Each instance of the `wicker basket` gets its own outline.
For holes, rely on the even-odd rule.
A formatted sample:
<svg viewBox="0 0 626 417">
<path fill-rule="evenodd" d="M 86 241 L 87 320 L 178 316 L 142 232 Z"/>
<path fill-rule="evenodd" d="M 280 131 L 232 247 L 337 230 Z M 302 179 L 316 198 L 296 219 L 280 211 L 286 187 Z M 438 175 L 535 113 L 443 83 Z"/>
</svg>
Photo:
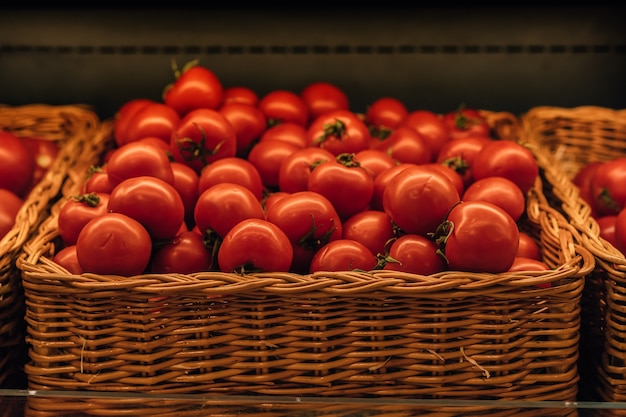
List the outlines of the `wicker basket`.
<svg viewBox="0 0 626 417">
<path fill-rule="evenodd" d="M 616 110 L 591 106 L 575 108 L 535 107 L 522 117 L 523 134 L 535 150 L 540 163 L 545 167 L 544 186 L 551 205 L 559 210 L 578 231 L 582 244 L 596 257 L 596 270 L 588 276 L 582 302 L 582 313 L 581 368 L 582 383 L 603 401 L 626 401 L 626 257 L 609 243 L 600 237 L 600 227 L 592 216 L 590 206 L 580 197 L 580 190 L 571 182 L 574 176 L 587 162 L 606 161 L 626 154 L 626 110 Z"/>
<path fill-rule="evenodd" d="M 27 358 L 26 354 L 24 316 L 24 300 L 19 269 L 15 265 L 15 261 L 25 241 L 34 233 L 41 222 L 47 215 L 52 204 L 58 195 L 67 173 L 77 162 L 76 150 L 92 137 L 99 122 L 96 114 L 86 107 L 78 106 L 63 106 L 31 105 L 15 107 L 0 104 L 0 130 L 13 132 L 19 136 L 29 136 L 57 142 L 64 148 L 47 173 L 25 199 L 24 204 L 18 213 L 15 226 L 0 241 L 0 388 L 18 388 L 26 385 L 26 379 L 22 367 Z"/>
<path fill-rule="evenodd" d="M 303 275 L 287 273 L 260 273 L 244 275 L 210 272 L 187 275 L 170 274 L 123 277 L 90 274 L 72 275 L 50 260 L 59 241 L 56 222 L 62 201 L 56 204 L 36 237 L 26 243 L 17 263 L 22 271 L 27 304 L 26 316 L 31 359 L 26 368 L 30 389 L 174 395 L 209 394 L 363 398 L 413 398 L 443 400 L 575 401 L 577 396 L 580 305 L 585 276 L 594 269 L 594 257 L 574 240 L 573 231 L 563 216 L 544 202 L 541 180 L 528 194 L 527 212 L 522 225 L 539 243 L 545 260 L 554 270 L 497 274 L 448 272 L 425 276 L 390 271 L 318 273 Z M 28 416 L 73 415 L 80 409 L 87 415 L 118 415 L 107 400 L 76 400 L 75 411 L 52 409 L 50 399 L 33 398 L 27 406 Z M 136 415 L 197 415 L 183 399 L 157 402 L 135 400 L 124 404 L 124 412 Z M 466 412 L 478 415 L 577 415 L 576 410 L 509 410 L 490 407 L 467 408 Z M 265 416 L 298 414 L 272 411 L 272 405 L 266 404 Z M 78 191 L 82 182 L 67 181 L 64 187 Z M 372 415 L 414 415 L 390 411 Z M 349 415 L 341 413 L 330 407 L 328 415 Z M 314 406 L 318 416 L 325 408 Z M 448 415 L 437 409 L 433 415 Z"/>
</svg>

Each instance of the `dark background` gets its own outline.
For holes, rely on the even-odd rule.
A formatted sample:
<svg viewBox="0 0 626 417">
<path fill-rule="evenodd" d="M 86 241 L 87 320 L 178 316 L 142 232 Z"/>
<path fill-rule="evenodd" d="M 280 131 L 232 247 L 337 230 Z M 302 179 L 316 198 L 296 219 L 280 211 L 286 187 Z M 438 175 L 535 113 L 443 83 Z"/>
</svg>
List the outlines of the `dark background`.
<svg viewBox="0 0 626 417">
<path fill-rule="evenodd" d="M 159 99 L 164 86 L 173 80 L 172 60 L 181 65 L 195 57 L 219 76 L 224 86 L 245 85 L 262 95 L 276 88 L 298 92 L 310 81 L 329 81 L 346 90 L 353 110 L 363 112 L 368 104 L 382 95 L 402 99 L 410 109 L 424 108 L 440 112 L 452 110 L 462 103 L 474 107 L 520 114 L 532 107 L 546 105 L 568 107 L 587 105 L 626 108 L 626 6 L 561 6 L 491 7 L 477 4 L 460 7 L 426 7 L 398 8 L 391 3 L 374 8 L 328 6 L 308 9 L 257 8 L 236 10 L 231 8 L 170 9 L 102 8 L 0 9 L 0 104 L 21 105 L 36 103 L 59 104 L 90 103 L 103 119 L 112 116 L 125 100 L 138 97 Z"/>
</svg>

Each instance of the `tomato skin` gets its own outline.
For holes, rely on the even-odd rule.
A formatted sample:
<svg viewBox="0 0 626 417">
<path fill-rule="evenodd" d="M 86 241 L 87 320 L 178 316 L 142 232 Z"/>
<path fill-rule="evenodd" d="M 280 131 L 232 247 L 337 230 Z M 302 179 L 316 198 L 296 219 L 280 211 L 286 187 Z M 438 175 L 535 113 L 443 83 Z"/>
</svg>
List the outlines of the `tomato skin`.
<svg viewBox="0 0 626 417">
<path fill-rule="evenodd" d="M 326 113 L 337 110 L 349 110 L 349 101 L 345 92 L 337 86 L 329 82 L 319 81 L 311 83 L 304 87 L 300 94 L 308 109 L 309 117 L 310 121 Z"/>
<path fill-rule="evenodd" d="M 531 236 L 527 232 L 519 231 L 519 245 L 517 253 L 518 257 L 530 258 L 538 260 L 542 260 L 541 250 L 539 246 Z"/>
<path fill-rule="evenodd" d="M 599 227 L 600 233 L 600 237 L 604 239 L 612 245 L 617 248 L 618 244 L 616 238 L 616 227 L 618 215 L 603 215 L 605 216 L 597 217 L 596 221 Z"/>
<path fill-rule="evenodd" d="M 157 137 L 167 142 L 169 141 L 172 134 L 181 121 L 180 117 L 174 109 L 162 103 L 155 102 L 147 105 L 139 109 L 127 123 L 124 135 L 125 140 L 124 144 L 138 140 L 145 137 Z"/>
<path fill-rule="evenodd" d="M 115 142 L 118 147 L 123 145 L 129 142 L 127 135 L 127 129 L 130 121 L 138 111 L 142 109 L 148 105 L 158 103 L 154 101 L 146 98 L 135 98 L 123 103 L 121 107 L 117 111 L 114 116 L 113 127 L 113 137 Z"/>
<path fill-rule="evenodd" d="M 273 90 L 266 94 L 259 100 L 258 107 L 265 115 L 270 126 L 286 122 L 291 122 L 306 126 L 309 120 L 309 113 L 307 105 L 300 95 L 287 90 Z"/>
<path fill-rule="evenodd" d="M 369 130 L 363 121 L 353 112 L 346 110 L 336 110 L 319 116 L 311 122 L 307 130 L 308 145 L 325 149 L 337 156 L 344 153 L 356 153 L 370 147 L 371 136 Z"/>
<path fill-rule="evenodd" d="M 466 201 L 456 205 L 450 210 L 447 219 L 453 226 L 445 241 L 443 251 L 448 261 L 448 269 L 452 270 L 472 272 L 501 273 L 509 270 L 514 261 L 519 247 L 519 230 L 516 223 L 506 211 L 491 203 L 483 201 Z"/>
<path fill-rule="evenodd" d="M 221 183 L 233 183 L 242 185 L 251 191 L 258 200 L 263 199 L 263 184 L 261 176 L 256 167 L 248 160 L 237 157 L 227 157 L 216 161 L 204 168 L 199 176 L 198 189 L 199 195 L 214 185 Z"/>
<path fill-rule="evenodd" d="M 417 166 L 416 164 L 406 163 L 400 163 L 400 164 L 385 170 L 381 172 L 375 177 L 374 182 L 374 192 L 370 204 L 370 208 L 376 210 L 384 210 L 383 203 L 383 199 L 384 191 L 391 179 L 397 175 L 401 171 L 408 167 L 413 166 Z"/>
<path fill-rule="evenodd" d="M 263 219 L 246 219 L 235 225 L 225 236 L 219 248 L 218 255 L 218 262 L 221 272 L 235 272 L 242 273 L 259 271 L 264 272 L 287 272 L 292 262 L 293 256 L 293 249 L 286 234 L 276 225 Z"/>
<path fill-rule="evenodd" d="M 596 204 L 591 194 L 591 182 L 596 170 L 603 162 L 598 161 L 594 161 L 588 163 L 578 170 L 571 182 L 578 187 L 580 191 L 580 196 L 589 206 L 591 210 L 591 216 L 597 219 L 598 215 L 596 211 Z"/>
<path fill-rule="evenodd" d="M 83 194 L 71 197 L 64 203 L 59 211 L 57 223 L 58 233 L 65 245 L 75 245 L 79 234 L 85 224 L 95 217 L 108 212 L 109 193 L 92 193 L 90 194 Z"/>
<path fill-rule="evenodd" d="M 65 268 L 70 274 L 79 275 L 85 272 L 78 261 L 76 245 L 67 246 L 59 250 L 54 256 L 52 260 L 59 265 Z"/>
<path fill-rule="evenodd" d="M 479 180 L 483 178 L 497 176 L 506 178 L 518 185 L 525 196 L 532 187 L 539 175 L 539 166 L 532 152 L 522 144 L 516 142 L 504 140 L 492 141 L 483 146 L 474 159 L 473 165 L 474 181 Z"/>
<path fill-rule="evenodd" d="M 174 177 L 173 186 L 178 192 L 183 202 L 185 214 L 185 223 L 189 226 L 194 225 L 194 213 L 195 207 L 199 194 L 199 175 L 190 167 L 180 162 L 172 161 L 171 166 Z"/>
<path fill-rule="evenodd" d="M 291 143 L 278 140 L 265 140 L 258 143 L 251 149 L 247 159 L 257 170 L 261 177 L 263 185 L 268 188 L 273 190 L 279 188 L 279 180 L 280 168 L 282 164 L 288 157 L 301 148 Z"/>
<path fill-rule="evenodd" d="M 264 113 L 258 107 L 240 103 L 231 103 L 222 105 L 219 111 L 232 125 L 236 134 L 236 154 L 241 157 L 245 157 L 253 145 L 261 136 L 267 128 L 267 120 Z"/>
<path fill-rule="evenodd" d="M 164 89 L 163 98 L 164 103 L 176 111 L 181 118 L 193 110 L 203 108 L 215 110 L 222 104 L 223 98 L 223 87 L 219 78 L 215 73 L 207 68 L 191 62 L 185 66 L 179 74 L 177 74 L 175 81 Z"/>
<path fill-rule="evenodd" d="M 332 203 L 340 217 L 344 220 L 368 207 L 374 192 L 374 180 L 371 174 L 362 167 L 352 154 L 340 154 L 334 159 L 321 163 L 314 168 L 308 179 L 308 190 L 319 193 L 327 198 Z"/>
<path fill-rule="evenodd" d="M 480 136 L 470 136 L 448 141 L 442 147 L 436 159 L 436 162 L 450 167 L 459 173 L 463 179 L 464 185 L 466 189 L 474 180 L 473 169 L 474 159 L 483 146 L 490 142 L 491 138 Z"/>
<path fill-rule="evenodd" d="M 393 224 L 390 217 L 386 213 L 376 210 L 365 210 L 354 215 L 347 219 L 343 224 L 343 231 L 342 238 L 357 241 L 369 249 L 374 255 L 385 254 L 385 245 L 395 236 Z"/>
<path fill-rule="evenodd" d="M 54 141 L 32 137 L 21 137 L 22 141 L 27 145 L 34 157 L 35 163 L 33 174 L 30 186 L 28 188 L 29 193 L 34 186 L 42 180 L 45 174 L 52 165 L 59 154 L 60 148 L 58 143 Z"/>
<path fill-rule="evenodd" d="M 297 123 L 291 122 L 284 122 L 270 127 L 265 130 L 260 137 L 260 141 L 273 140 L 282 140 L 293 144 L 301 148 L 308 147 L 307 131 L 305 127 Z"/>
<path fill-rule="evenodd" d="M 366 124 L 372 129 L 379 134 L 383 132 L 383 137 L 386 130 L 392 130 L 398 127 L 408 114 L 407 108 L 403 102 L 396 98 L 392 97 L 382 97 L 377 99 L 368 106 L 365 115 Z M 373 136 L 381 137 L 374 133 Z"/>
<path fill-rule="evenodd" d="M 444 258 L 437 253 L 438 247 L 436 243 L 426 237 L 413 234 L 407 234 L 399 237 L 391 243 L 387 257 L 387 261 L 382 269 L 389 270 L 393 270 L 423 275 L 430 275 L 447 270 L 447 266 Z"/>
<path fill-rule="evenodd" d="M 464 195 L 465 189 L 463 179 L 459 173 L 450 167 L 445 165 L 432 162 L 433 163 L 429 163 L 423 164 L 421 166 L 433 169 L 439 171 L 445 175 L 452 182 L 460 196 Z"/>
<path fill-rule="evenodd" d="M 15 226 L 16 218 L 19 211 L 24 203 L 24 200 L 16 194 L 8 189 L 0 188 L 0 240 Z"/>
<path fill-rule="evenodd" d="M 150 262 L 149 269 L 151 273 L 162 273 L 167 274 L 171 273 L 190 274 L 198 272 L 207 271 L 213 269 L 213 261 L 211 253 L 204 245 L 203 237 L 197 233 L 192 231 L 184 231 L 179 233 L 171 240 L 155 248 Z"/>
<path fill-rule="evenodd" d="M 433 159 L 431 148 L 424 138 L 414 129 L 405 126 L 401 126 L 394 129 L 386 139 L 375 144 L 373 148 L 383 151 L 396 160 L 402 163 L 413 163 L 418 165 L 423 164 L 430 163 Z"/>
<path fill-rule="evenodd" d="M 517 185 L 506 178 L 496 176 L 483 178 L 472 183 L 461 196 L 464 201 L 488 201 L 502 208 L 517 222 L 525 211 L 526 203 L 525 196 Z"/>
<path fill-rule="evenodd" d="M 390 180 L 383 194 L 383 206 L 384 210 L 401 230 L 408 234 L 416 234 L 424 236 L 435 231 L 438 226 L 445 218 L 451 208 L 460 201 L 459 194 L 455 186 L 446 175 L 437 170 L 419 165 L 413 165 L 402 170 Z"/>
<path fill-rule="evenodd" d="M 175 236 L 185 219 L 185 208 L 182 199 L 174 186 L 156 177 L 140 176 L 124 180 L 113 189 L 109 196 L 108 205 L 108 211 L 123 214 L 136 220 L 146 228 L 152 238 L 156 240 L 169 239 Z"/>
<path fill-rule="evenodd" d="M 195 224 L 204 235 L 215 233 L 219 238 L 223 238 L 233 226 L 244 220 L 252 218 L 259 219 L 265 219 L 265 214 L 261 202 L 249 189 L 242 185 L 228 182 L 223 182 L 211 186 L 200 194 L 194 210 L 194 214 Z"/>
<path fill-rule="evenodd" d="M 18 136 L 11 132 L 5 131 L 0 131 L 0 188 L 8 190 L 14 193 L 20 198 L 24 198 L 30 189 L 33 179 L 36 165 L 35 156 L 26 143 Z"/>
<path fill-rule="evenodd" d="M 253 106 L 257 106 L 259 101 L 259 97 L 255 91 L 248 87 L 242 86 L 231 86 L 229 87 L 223 88 L 223 99 L 222 106 L 227 104 L 234 103 L 240 103 L 249 105 Z"/>
<path fill-rule="evenodd" d="M 108 174 L 106 165 L 102 167 L 93 167 L 87 175 L 86 179 L 82 186 L 82 193 L 86 194 L 94 192 L 99 193 L 103 193 L 110 194 L 114 187 L 111 183 Z"/>
<path fill-rule="evenodd" d="M 451 140 L 474 136 L 489 137 L 490 133 L 490 127 L 486 120 L 477 109 L 463 107 L 454 111 L 448 112 L 444 114 L 442 120 L 448 129 Z"/>
<path fill-rule="evenodd" d="M 265 195 L 261 201 L 264 209 L 265 213 L 270 209 L 272 205 L 284 197 L 285 197 L 291 194 L 286 192 L 280 191 L 274 191 L 276 192 L 271 192 Z"/>
<path fill-rule="evenodd" d="M 114 187 L 123 181 L 130 178 L 141 176 L 150 176 L 160 179 L 169 184 L 174 184 L 174 174 L 169 160 L 166 153 L 160 148 L 150 144 L 140 141 L 134 141 L 115 149 L 111 155 L 106 166 L 106 171 L 109 179 L 109 183 Z"/>
<path fill-rule="evenodd" d="M 319 249 L 313 257 L 310 266 L 310 273 L 322 271 L 345 271 L 358 270 L 369 271 L 374 269 L 377 264 L 376 256 L 365 246 L 359 242 L 348 239 L 339 239 L 328 243 Z"/>
<path fill-rule="evenodd" d="M 237 148 L 237 141 L 236 132 L 231 123 L 219 111 L 203 108 L 189 111 L 182 119 L 178 127 L 171 136 L 170 149 L 174 160 L 187 164 L 199 173 L 204 167 L 217 160 L 222 158 L 236 156 Z"/>
<path fill-rule="evenodd" d="M 448 130 L 443 121 L 440 115 L 428 110 L 415 110 L 408 113 L 400 125 L 410 127 L 416 130 L 427 142 L 431 151 L 433 161 L 435 160 L 444 144 L 450 140 L 450 136 Z"/>
<path fill-rule="evenodd" d="M 354 157 L 367 172 L 375 179 L 379 174 L 387 169 L 397 165 L 399 162 L 385 152 L 375 149 L 366 149 L 356 153 Z"/>
<path fill-rule="evenodd" d="M 590 183 L 591 197 L 594 203 L 597 215 L 618 214 L 626 205 L 626 186 L 623 185 L 626 183 L 626 157 L 620 157 L 605 162 L 596 168 Z"/>
<path fill-rule="evenodd" d="M 622 252 L 622 253 L 626 255 L 626 209 L 622 209 L 617 215 L 615 222 L 614 230 L 615 248 Z"/>
<path fill-rule="evenodd" d="M 536 259 L 517 256 L 508 270 L 508 272 L 539 271 L 543 271 L 550 270 L 550 268 L 547 264 L 542 261 Z"/>
<path fill-rule="evenodd" d="M 278 174 L 278 186 L 281 191 L 291 193 L 308 190 L 308 180 L 315 166 L 322 162 L 335 160 L 335 156 L 331 152 L 321 148 L 313 147 L 307 147 L 295 151 L 283 159 Z"/>
<path fill-rule="evenodd" d="M 152 240 L 147 230 L 137 221 L 132 218 L 120 213 L 106 213 L 92 219 L 84 226 L 79 235 L 76 245 L 77 257 L 81 267 L 86 272 L 104 275 L 110 275 L 131 276 L 143 273 L 148 266 L 152 250 Z"/>
</svg>

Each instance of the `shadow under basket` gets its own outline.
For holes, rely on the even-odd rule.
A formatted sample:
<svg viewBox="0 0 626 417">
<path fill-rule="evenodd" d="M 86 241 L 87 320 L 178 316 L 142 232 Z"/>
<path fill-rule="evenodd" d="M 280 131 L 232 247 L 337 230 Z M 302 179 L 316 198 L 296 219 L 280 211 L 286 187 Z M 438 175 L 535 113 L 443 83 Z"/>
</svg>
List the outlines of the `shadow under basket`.
<svg viewBox="0 0 626 417">
<path fill-rule="evenodd" d="M 573 108 L 547 107 L 535 107 L 522 117 L 523 138 L 533 147 L 540 163 L 547 168 L 544 174 L 544 185 L 550 205 L 558 210 L 575 229 L 581 244 L 595 256 L 596 268 L 587 278 L 582 300 L 581 349 L 581 375 L 583 386 L 604 401 L 626 401 L 626 259 L 622 253 L 600 236 L 600 226 L 592 214 L 592 210 L 581 195 L 581 190 L 573 183 L 573 179 L 580 169 L 592 162 L 603 162 L 626 156 L 626 110 L 616 110 L 593 106 L 585 106 Z M 626 411 L 614 410 L 621 415 L 626 415 Z"/>
<path fill-rule="evenodd" d="M 594 257 L 576 241 L 567 219 L 544 202 L 542 182 L 539 178 L 527 198 L 527 210 L 519 226 L 536 240 L 551 270 L 494 274 L 449 271 L 427 276 L 390 271 L 358 271 L 320 272 L 307 275 L 265 272 L 242 275 L 217 272 L 186 274 L 149 274 L 127 277 L 91 274 L 73 275 L 51 261 L 58 241 L 57 219 L 61 201 L 55 205 L 37 236 L 26 243 L 17 263 L 22 272 L 27 305 L 26 315 L 30 360 L 26 367 L 30 389 L 173 395 L 234 395 L 342 398 L 404 398 L 442 400 L 576 401 L 579 377 L 577 367 L 580 333 L 580 301 L 586 275 L 594 269 Z M 28 416 L 74 415 L 81 410 L 87 415 L 115 415 L 110 402 L 94 400 L 67 401 L 65 413 L 44 399 L 34 399 L 27 405 Z M 182 400 L 128 402 L 124 410 L 135 415 L 204 415 Z M 493 405 L 467 409 L 465 415 L 523 415 L 546 416 L 546 410 L 500 410 Z M 299 414 L 275 411 L 268 403 L 262 416 Z M 576 410 L 553 409 L 553 415 L 577 415 Z M 377 414 L 372 406 L 372 415 L 410 415 L 383 409 Z M 328 415 L 345 415 L 328 406 Z M 322 416 L 325 407 L 313 407 Z"/>
</svg>

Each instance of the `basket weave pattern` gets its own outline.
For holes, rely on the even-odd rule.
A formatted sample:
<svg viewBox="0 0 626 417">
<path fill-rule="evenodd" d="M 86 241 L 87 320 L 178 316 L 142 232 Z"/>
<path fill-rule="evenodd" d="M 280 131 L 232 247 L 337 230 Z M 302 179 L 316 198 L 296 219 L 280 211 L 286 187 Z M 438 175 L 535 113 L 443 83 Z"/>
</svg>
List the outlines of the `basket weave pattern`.
<svg viewBox="0 0 626 417">
<path fill-rule="evenodd" d="M 308 275 L 285 273 L 260 273 L 241 275 L 213 272 L 190 274 L 152 274 L 129 277 L 105 276 L 93 274 L 72 275 L 50 260 L 59 241 L 56 222 L 61 202 L 56 203 L 37 236 L 26 243 L 17 263 L 22 272 L 27 303 L 26 316 L 31 359 L 26 368 L 30 389 L 176 394 L 281 395 L 319 397 L 379 397 L 441 399 L 544 400 L 573 401 L 577 396 L 580 301 L 585 277 L 594 267 L 594 257 L 574 240 L 573 230 L 562 215 L 543 201 L 540 179 L 529 194 L 524 229 L 538 240 L 546 263 L 554 270 L 546 271 L 487 274 L 450 271 L 426 276 L 389 271 L 316 273 Z M 66 193 L 78 192 L 82 183 L 71 178 L 65 184 Z M 32 415 L 47 410 L 45 400 L 29 404 Z M 166 410 L 180 412 L 185 406 L 172 401 Z M 151 407 L 148 403 L 135 404 L 138 416 Z"/>
<path fill-rule="evenodd" d="M 581 351 L 589 367 L 582 376 L 589 378 L 588 385 L 597 389 L 599 396 L 606 401 L 626 401 L 626 327 L 626 257 L 600 236 L 600 227 L 592 216 L 590 206 L 580 197 L 580 190 L 571 182 L 576 173 L 588 163 L 597 161 L 602 162 L 626 155 L 626 110 L 616 110 L 591 106 L 575 108 L 539 107 L 532 109 L 522 117 L 523 135 L 535 149 L 539 162 L 546 167 L 544 185 L 551 190 L 547 195 L 552 206 L 558 208 L 575 228 L 581 242 L 596 258 L 596 269 L 587 279 L 582 301 L 582 328 Z"/>
</svg>

